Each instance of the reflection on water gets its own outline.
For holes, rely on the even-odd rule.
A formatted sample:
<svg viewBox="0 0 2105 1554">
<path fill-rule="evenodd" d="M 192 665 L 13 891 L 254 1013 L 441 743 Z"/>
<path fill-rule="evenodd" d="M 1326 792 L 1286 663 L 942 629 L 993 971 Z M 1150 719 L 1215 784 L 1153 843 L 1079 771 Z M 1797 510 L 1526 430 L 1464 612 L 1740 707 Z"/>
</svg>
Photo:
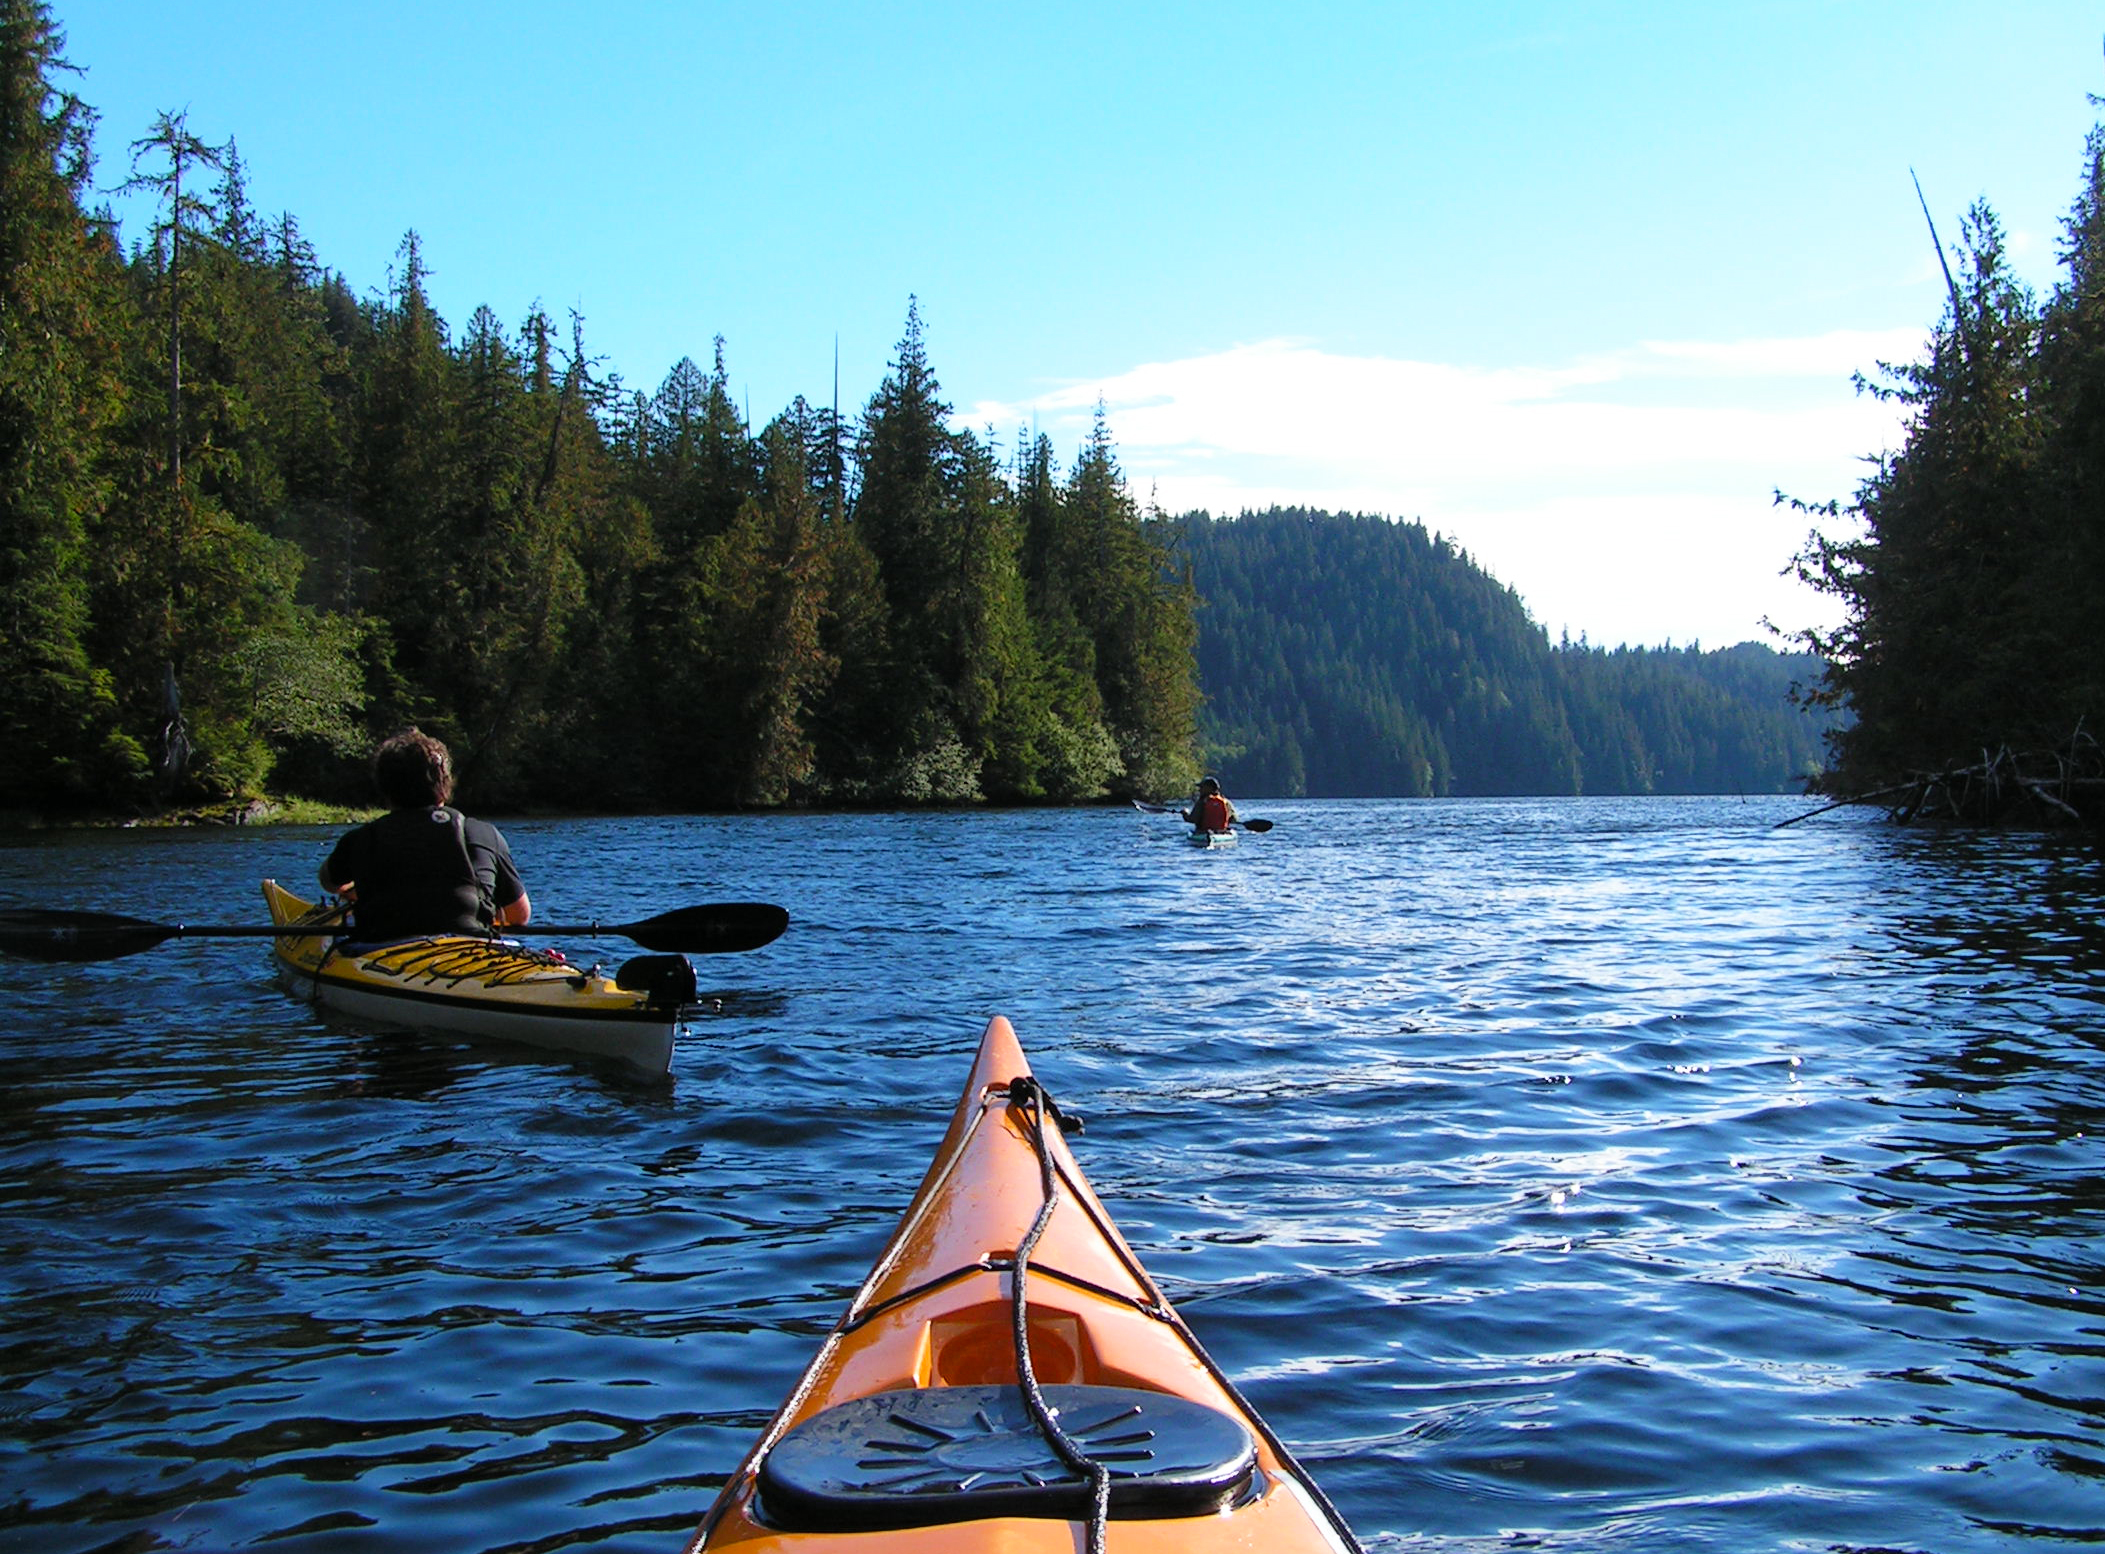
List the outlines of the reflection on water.
<svg viewBox="0 0 2105 1554">
<path fill-rule="evenodd" d="M 0 1546 L 41 1549 L 676 1549 L 838 1313 L 920 1177 L 985 1016 L 1010 1014 L 1050 1087 L 1091 1122 L 1080 1157 L 1139 1253 L 1375 1550 L 1973 1550 L 2089 1544 L 2105 1538 L 2105 1308 L 2099 1285 L 2105 878 L 2096 852 L 2050 839 L 1906 832 L 1842 813 L 1776 832 L 1788 800 L 1245 804 L 1278 827 L 1218 853 L 1188 848 L 1177 825 L 1127 813 L 727 817 L 507 825 L 545 911 L 629 921 L 696 900 L 774 898 L 792 909 L 791 933 L 762 952 L 700 964 L 707 1000 L 663 1083 L 565 1058 L 324 1022 L 273 987 L 255 942 L 184 941 L 109 965 L 14 969 L 0 1001 L 0 1428 L 7 1459 Z M 259 877 L 310 878 L 327 832 L 33 836 L 0 842 L 0 904 L 96 907 L 174 921 L 260 919 Z"/>
</svg>

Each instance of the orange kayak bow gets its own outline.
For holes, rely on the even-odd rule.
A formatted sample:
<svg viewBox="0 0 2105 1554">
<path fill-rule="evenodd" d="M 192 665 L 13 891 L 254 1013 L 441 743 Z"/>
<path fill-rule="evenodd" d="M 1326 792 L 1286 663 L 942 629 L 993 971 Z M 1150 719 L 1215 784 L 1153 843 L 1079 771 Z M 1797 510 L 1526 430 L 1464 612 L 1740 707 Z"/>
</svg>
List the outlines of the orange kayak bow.
<svg viewBox="0 0 2105 1554">
<path fill-rule="evenodd" d="M 1202 1348 L 1138 1262 L 1080 1172 L 1063 1138 L 1064 1118 L 1036 1084 L 1009 1022 L 997 1016 L 988 1026 L 957 1112 L 901 1224 L 832 1334 L 711 1509 L 688 1548 L 755 1554 L 1071 1554 L 1083 1548 L 1130 1554 L 1356 1552 L 1345 1522 Z"/>
</svg>

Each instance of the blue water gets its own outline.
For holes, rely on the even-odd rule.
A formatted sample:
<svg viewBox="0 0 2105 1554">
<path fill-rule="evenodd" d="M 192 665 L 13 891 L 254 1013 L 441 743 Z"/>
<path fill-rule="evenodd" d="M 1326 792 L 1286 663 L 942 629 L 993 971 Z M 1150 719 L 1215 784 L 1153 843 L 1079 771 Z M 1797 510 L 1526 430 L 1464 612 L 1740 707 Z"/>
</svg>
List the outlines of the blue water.
<svg viewBox="0 0 2105 1554">
<path fill-rule="evenodd" d="M 1078 1155 L 1144 1262 L 1374 1551 L 1966 1551 L 2094 1545 L 2105 1538 L 2105 872 L 2094 850 L 2030 836 L 1938 836 L 1843 812 L 1778 831 L 1796 800 L 1256 803 L 1278 828 L 1216 853 L 1188 848 L 1175 821 L 1126 812 L 638 819 L 507 824 L 542 920 L 629 920 L 694 900 L 771 898 L 795 918 L 777 945 L 699 964 L 712 1007 L 657 1083 L 577 1060 L 327 1024 L 274 988 L 258 941 L 180 941 L 118 963 L 16 970 L 0 993 L 0 1547 L 43 1550 L 676 1551 L 838 1314 L 920 1177 L 987 1015 L 1008 1013 L 1052 1092 L 1089 1120 Z M 309 882 L 331 833 L 265 829 L 0 838 L 0 903 L 87 907 L 190 922 L 260 920 L 259 877 Z"/>
</svg>

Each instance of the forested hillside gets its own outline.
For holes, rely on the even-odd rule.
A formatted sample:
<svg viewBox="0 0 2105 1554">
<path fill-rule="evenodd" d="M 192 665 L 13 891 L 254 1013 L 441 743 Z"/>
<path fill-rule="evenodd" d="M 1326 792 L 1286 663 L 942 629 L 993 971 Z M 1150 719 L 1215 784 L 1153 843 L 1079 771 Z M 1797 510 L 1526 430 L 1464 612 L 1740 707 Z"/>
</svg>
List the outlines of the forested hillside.
<svg viewBox="0 0 2105 1554">
<path fill-rule="evenodd" d="M 414 721 L 453 744 L 468 802 L 496 809 L 1070 801 L 1183 792 L 1197 772 L 1201 678 L 1206 739 L 1229 786 L 1248 793 L 1431 794 L 1722 791 L 1788 788 L 1817 761 L 1817 731 L 1783 699 L 1806 666 L 1753 646 L 1712 653 L 1553 647 L 1511 593 L 1415 525 L 1283 511 L 1230 520 L 1144 518 L 1128 493 L 1103 419 L 1065 469 L 1042 437 L 1004 455 L 990 439 L 953 429 L 914 305 L 885 379 L 855 415 L 798 400 L 759 427 L 732 400 L 722 344 L 641 393 L 595 364 L 583 320 L 477 312 L 457 331 L 433 311 L 416 234 L 402 240 L 388 287 L 361 297 L 312 249 L 292 214 L 258 214 L 234 142 L 210 143 L 176 113 L 143 128 L 124 173 L 159 215 L 129 238 L 91 201 L 90 106 L 71 94 L 57 29 L 42 0 L 0 0 L 0 686 L 0 810 L 151 811 L 273 793 L 364 800 L 363 756 L 375 736 Z"/>
<path fill-rule="evenodd" d="M 1231 791 L 1276 796 L 1595 794 L 1796 791 L 1818 766 L 1830 714 L 1811 715 L 1791 703 L 1790 687 L 1818 675 L 1819 661 L 1751 643 L 1716 651 L 1553 645 L 1513 593 L 1420 525 L 1375 517 L 1275 509 L 1224 521 L 1195 513 L 1173 523 L 1199 594 L 1199 677 L 1207 700 L 1200 719 L 1211 761 Z"/>
<path fill-rule="evenodd" d="M 159 220 L 130 241 L 90 208 L 89 106 L 73 95 L 51 11 L 38 0 L 0 0 L 0 686 L 0 808 L 146 809 L 281 790 L 364 800 L 363 755 L 373 736 L 413 720 L 453 744 L 470 803 L 575 807 L 1066 800 L 1181 789 L 1195 775 L 1191 597 L 1129 498 L 1102 425 L 1063 474 L 1043 439 L 1007 459 L 975 434 L 953 432 L 913 306 L 890 373 L 855 418 L 798 401 L 757 430 L 732 402 L 720 341 L 710 368 L 685 359 L 649 394 L 596 369 L 582 322 L 533 313 L 513 326 L 482 308 L 457 333 L 432 310 L 416 235 L 403 241 L 385 294 L 356 297 L 285 214 L 265 220 L 252 205 L 238 152 L 166 114 L 133 145 L 131 184 L 158 201 Z"/>
</svg>

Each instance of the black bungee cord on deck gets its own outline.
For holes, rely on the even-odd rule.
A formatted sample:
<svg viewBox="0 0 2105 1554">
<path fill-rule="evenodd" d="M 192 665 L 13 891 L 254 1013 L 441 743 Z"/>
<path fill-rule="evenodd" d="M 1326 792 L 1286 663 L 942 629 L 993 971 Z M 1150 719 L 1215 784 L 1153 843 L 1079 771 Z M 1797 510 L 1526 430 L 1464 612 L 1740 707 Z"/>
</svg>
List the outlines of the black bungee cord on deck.
<svg viewBox="0 0 2105 1554">
<path fill-rule="evenodd" d="M 1016 1249 L 1013 1294 L 1013 1322 L 1020 1391 L 1044 1438 L 1071 1467 L 1093 1480 L 1094 1498 L 1086 1554 L 1104 1554 L 1111 1470 L 1093 1459 L 1063 1431 L 1043 1397 L 1031 1365 L 1028 1342 L 1025 1278 L 1029 1255 L 1046 1228 L 1058 1199 L 1057 1179 L 1045 1132 L 1048 1118 L 1065 1131 L 1080 1131 L 1081 1118 L 1063 1113 L 1033 1077 L 1013 1079 L 1008 1086 L 1010 1104 L 1031 1109 L 1031 1139 L 1040 1169 L 1043 1203 L 1033 1226 Z M 1318 1484 L 1295 1462 L 1294 1455 L 1208 1353 L 1194 1342 L 1192 1356 L 1240 1407 L 1245 1424 L 1272 1448 L 1351 1554 L 1361 1554 L 1362 1546 L 1351 1528 Z M 1181 1319 L 1167 1306 L 1141 1307 L 1183 1330 Z M 1119 1254 L 1145 1286 L 1150 1281 L 1126 1250 Z"/>
<path fill-rule="evenodd" d="M 354 930 L 350 920 L 351 904 L 346 900 L 326 905 L 318 904 L 298 921 L 303 924 L 311 922 L 317 925 L 327 922 L 332 917 L 337 919 L 338 933 L 326 941 L 313 966 L 307 973 L 310 1001 L 319 1001 L 322 973 L 337 953 L 340 946 L 349 940 Z"/>
<path fill-rule="evenodd" d="M 1015 1250 L 1011 1308 L 1020 1392 L 1042 1435 L 1064 1462 L 1091 1482 L 1092 1502 L 1088 1525 L 1088 1554 L 1104 1554 L 1109 1516 L 1110 1468 L 1092 1457 L 1059 1425 L 1057 1417 L 1044 1398 L 1034 1372 L 1029 1346 L 1026 1277 L 1029 1257 L 1047 1227 L 1058 1200 L 1058 1185 L 1046 1133 L 1047 1119 L 1060 1116 L 1034 1078 L 1022 1077 L 1009 1082 L 1009 1104 L 1028 1107 L 1032 1142 L 1040 1170 L 1042 1202 L 1034 1223 Z"/>
</svg>

